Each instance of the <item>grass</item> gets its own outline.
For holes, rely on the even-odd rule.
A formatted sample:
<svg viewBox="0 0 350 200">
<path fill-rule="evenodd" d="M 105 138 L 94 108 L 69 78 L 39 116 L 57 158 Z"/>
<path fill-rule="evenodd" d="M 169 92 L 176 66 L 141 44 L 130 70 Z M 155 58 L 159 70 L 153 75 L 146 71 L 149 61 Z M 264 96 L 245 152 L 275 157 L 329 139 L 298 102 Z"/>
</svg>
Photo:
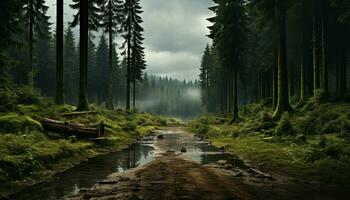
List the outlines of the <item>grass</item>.
<svg viewBox="0 0 350 200">
<path fill-rule="evenodd" d="M 8 89 L 4 92 L 7 94 L 0 97 L 0 102 L 6 102 L 5 107 L 0 107 L 0 198 L 8 195 L 24 187 L 43 181 L 48 180 L 55 174 L 66 170 L 92 157 L 120 150 L 140 137 L 145 136 L 152 133 L 157 126 L 166 124 L 166 118 L 159 117 L 146 113 L 142 113 L 135 111 L 130 111 L 126 112 L 122 110 L 110 111 L 97 106 L 91 106 L 91 110 L 97 111 L 97 114 L 89 115 L 83 115 L 75 117 L 63 117 L 59 114 L 73 112 L 76 107 L 68 105 L 56 106 L 51 100 L 37 94 L 33 94 L 25 89 L 21 88 L 10 94 Z M 103 121 L 106 126 L 107 137 L 103 143 L 96 143 L 89 140 L 79 140 L 75 138 L 68 138 L 62 135 L 50 132 L 44 132 L 40 123 L 44 118 L 48 118 L 86 124 L 90 124 Z"/>
<path fill-rule="evenodd" d="M 247 113 L 241 113 L 242 122 L 231 126 L 225 124 L 229 119 L 224 117 L 216 116 L 206 116 L 192 122 L 188 125 L 188 129 L 197 134 L 210 139 L 217 147 L 224 147 L 241 157 L 261 166 L 266 170 L 275 171 L 303 179 L 314 180 L 320 181 L 329 184 L 350 185 L 350 104 L 322 104 L 316 105 L 311 102 L 302 108 L 298 109 L 294 113 L 290 114 L 285 113 L 280 120 L 276 120 L 272 119 L 272 111 L 260 105 L 249 105 Z"/>
</svg>

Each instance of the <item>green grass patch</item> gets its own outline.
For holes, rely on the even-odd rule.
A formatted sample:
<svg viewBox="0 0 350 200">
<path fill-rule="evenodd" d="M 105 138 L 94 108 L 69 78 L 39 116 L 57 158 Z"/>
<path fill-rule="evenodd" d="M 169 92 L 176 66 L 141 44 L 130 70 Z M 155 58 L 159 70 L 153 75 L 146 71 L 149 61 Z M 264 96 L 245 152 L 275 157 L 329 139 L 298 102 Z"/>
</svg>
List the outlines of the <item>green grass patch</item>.
<svg viewBox="0 0 350 200">
<path fill-rule="evenodd" d="M 191 122 L 188 126 L 189 130 L 197 134 L 210 139 L 217 147 L 224 147 L 241 157 L 263 166 L 268 170 L 273 170 L 304 179 L 317 180 L 328 183 L 332 183 L 344 185 L 350 185 L 350 104 L 317 104 L 310 102 L 302 108 L 301 108 L 290 114 L 284 113 L 279 121 L 272 118 L 273 111 L 260 105 L 249 105 L 246 113 L 241 113 L 242 121 L 234 125 L 227 125 L 229 118 L 217 116 L 206 116 Z"/>
<path fill-rule="evenodd" d="M 139 137 L 153 133 L 155 126 L 167 125 L 167 118 L 155 116 L 151 114 L 134 111 L 110 110 L 93 105 L 89 108 L 98 114 L 92 114 L 64 117 L 60 114 L 74 112 L 75 106 L 65 105 L 58 106 L 54 104 L 52 100 L 39 95 L 37 91 L 32 91 L 27 88 L 18 88 L 11 90 L 0 90 L 0 94 L 8 94 L 0 97 L 0 101 L 5 105 L 0 107 L 0 198 L 19 189 L 37 182 L 49 179 L 53 175 L 63 171 L 91 157 L 116 151 L 135 141 Z M 50 132 L 44 132 L 40 123 L 44 118 L 48 118 L 76 123 L 89 124 L 94 124 L 102 121 L 105 125 L 106 137 L 100 141 L 82 140 Z"/>
</svg>

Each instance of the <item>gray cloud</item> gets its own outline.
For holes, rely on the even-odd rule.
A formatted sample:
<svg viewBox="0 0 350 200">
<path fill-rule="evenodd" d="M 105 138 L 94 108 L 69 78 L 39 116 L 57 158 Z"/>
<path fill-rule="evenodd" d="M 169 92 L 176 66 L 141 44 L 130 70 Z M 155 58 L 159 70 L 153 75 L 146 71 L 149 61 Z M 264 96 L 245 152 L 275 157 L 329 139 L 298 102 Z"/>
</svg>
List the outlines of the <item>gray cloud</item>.
<svg viewBox="0 0 350 200">
<path fill-rule="evenodd" d="M 192 80 L 197 79 L 199 72 L 200 59 L 206 43 L 210 42 L 205 35 L 209 33 L 206 27 L 210 24 L 205 19 L 213 14 L 207 8 L 213 4 L 211 0 L 140 0 L 144 11 L 143 15 L 145 34 L 146 59 L 148 66 L 147 72 L 156 75 L 174 77 L 172 78 Z M 55 9 L 54 5 L 56 0 L 48 0 L 48 5 L 51 6 L 49 13 L 52 17 L 52 21 L 55 21 Z M 70 20 L 73 13 L 67 6 L 65 17 Z M 66 3 L 68 6 L 71 0 Z"/>
<path fill-rule="evenodd" d="M 198 78 L 200 59 L 205 46 L 210 41 L 205 35 L 209 32 L 206 28 L 209 24 L 205 19 L 213 14 L 207 8 L 212 4 L 212 0 L 170 0 L 166 1 L 162 0 L 143 0 L 142 5 L 145 12 L 143 14 L 145 33 L 146 57 L 149 66 L 148 73 L 164 76 L 169 76 L 180 79 L 194 80 Z"/>
</svg>

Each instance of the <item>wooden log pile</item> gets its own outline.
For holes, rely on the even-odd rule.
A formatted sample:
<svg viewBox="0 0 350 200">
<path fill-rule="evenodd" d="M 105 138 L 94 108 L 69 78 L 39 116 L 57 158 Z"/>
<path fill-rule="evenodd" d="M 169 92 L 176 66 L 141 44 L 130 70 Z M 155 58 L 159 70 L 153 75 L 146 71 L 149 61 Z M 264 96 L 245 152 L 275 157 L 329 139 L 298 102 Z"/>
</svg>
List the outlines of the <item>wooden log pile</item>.
<svg viewBox="0 0 350 200">
<path fill-rule="evenodd" d="M 45 131 L 50 131 L 63 134 L 69 136 L 75 136 L 78 138 L 88 139 L 95 138 L 104 137 L 105 135 L 105 126 L 102 122 L 95 124 L 89 125 L 73 123 L 63 121 L 59 121 L 50 119 L 45 119 L 42 121 L 42 125 Z"/>
</svg>

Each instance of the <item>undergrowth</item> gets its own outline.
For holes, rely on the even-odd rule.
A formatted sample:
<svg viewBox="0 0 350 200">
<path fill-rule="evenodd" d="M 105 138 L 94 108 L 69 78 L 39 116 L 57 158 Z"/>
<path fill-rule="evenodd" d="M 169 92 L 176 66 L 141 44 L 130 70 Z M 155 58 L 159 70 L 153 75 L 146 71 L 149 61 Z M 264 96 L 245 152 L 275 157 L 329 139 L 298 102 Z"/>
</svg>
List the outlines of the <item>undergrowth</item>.
<svg viewBox="0 0 350 200">
<path fill-rule="evenodd" d="M 230 119 L 226 117 L 212 115 L 203 117 L 192 122 L 188 125 L 188 129 L 202 137 L 206 137 L 213 141 L 214 144 L 220 147 L 224 147 L 243 157 L 259 164 L 259 165 L 271 170 L 275 170 L 301 178 L 324 181 L 325 182 L 346 185 L 350 185 L 350 105 L 346 103 L 323 103 L 322 98 L 312 99 L 302 107 L 297 109 L 291 113 L 284 113 L 280 119 L 276 120 L 272 118 L 273 111 L 259 104 L 255 104 L 247 106 L 247 111 L 239 113 L 242 119 L 240 123 L 232 125 L 226 125 Z"/>
<path fill-rule="evenodd" d="M 97 155 L 119 150 L 128 144 L 133 142 L 137 138 L 153 133 L 157 126 L 166 125 L 168 122 L 168 118 L 155 116 L 151 114 L 134 111 L 130 111 L 116 110 L 112 111 L 93 105 L 89 108 L 97 114 L 80 115 L 73 117 L 65 117 L 61 114 L 73 112 L 76 108 L 70 105 L 63 105 L 59 106 L 55 105 L 51 99 L 41 96 L 38 91 L 33 91 L 26 87 L 19 87 L 21 88 L 0 89 L 0 181 L 0 197 L 5 196 L 14 191 L 29 184 L 46 179 L 58 172 L 63 171 L 89 158 Z M 44 118 L 48 118 L 76 123 L 89 124 L 93 124 L 101 121 L 105 124 L 106 134 L 105 142 L 101 143 L 96 143 L 89 140 L 80 140 L 75 137 L 69 137 L 51 132 L 45 132 L 41 126 L 41 122 Z"/>
</svg>

